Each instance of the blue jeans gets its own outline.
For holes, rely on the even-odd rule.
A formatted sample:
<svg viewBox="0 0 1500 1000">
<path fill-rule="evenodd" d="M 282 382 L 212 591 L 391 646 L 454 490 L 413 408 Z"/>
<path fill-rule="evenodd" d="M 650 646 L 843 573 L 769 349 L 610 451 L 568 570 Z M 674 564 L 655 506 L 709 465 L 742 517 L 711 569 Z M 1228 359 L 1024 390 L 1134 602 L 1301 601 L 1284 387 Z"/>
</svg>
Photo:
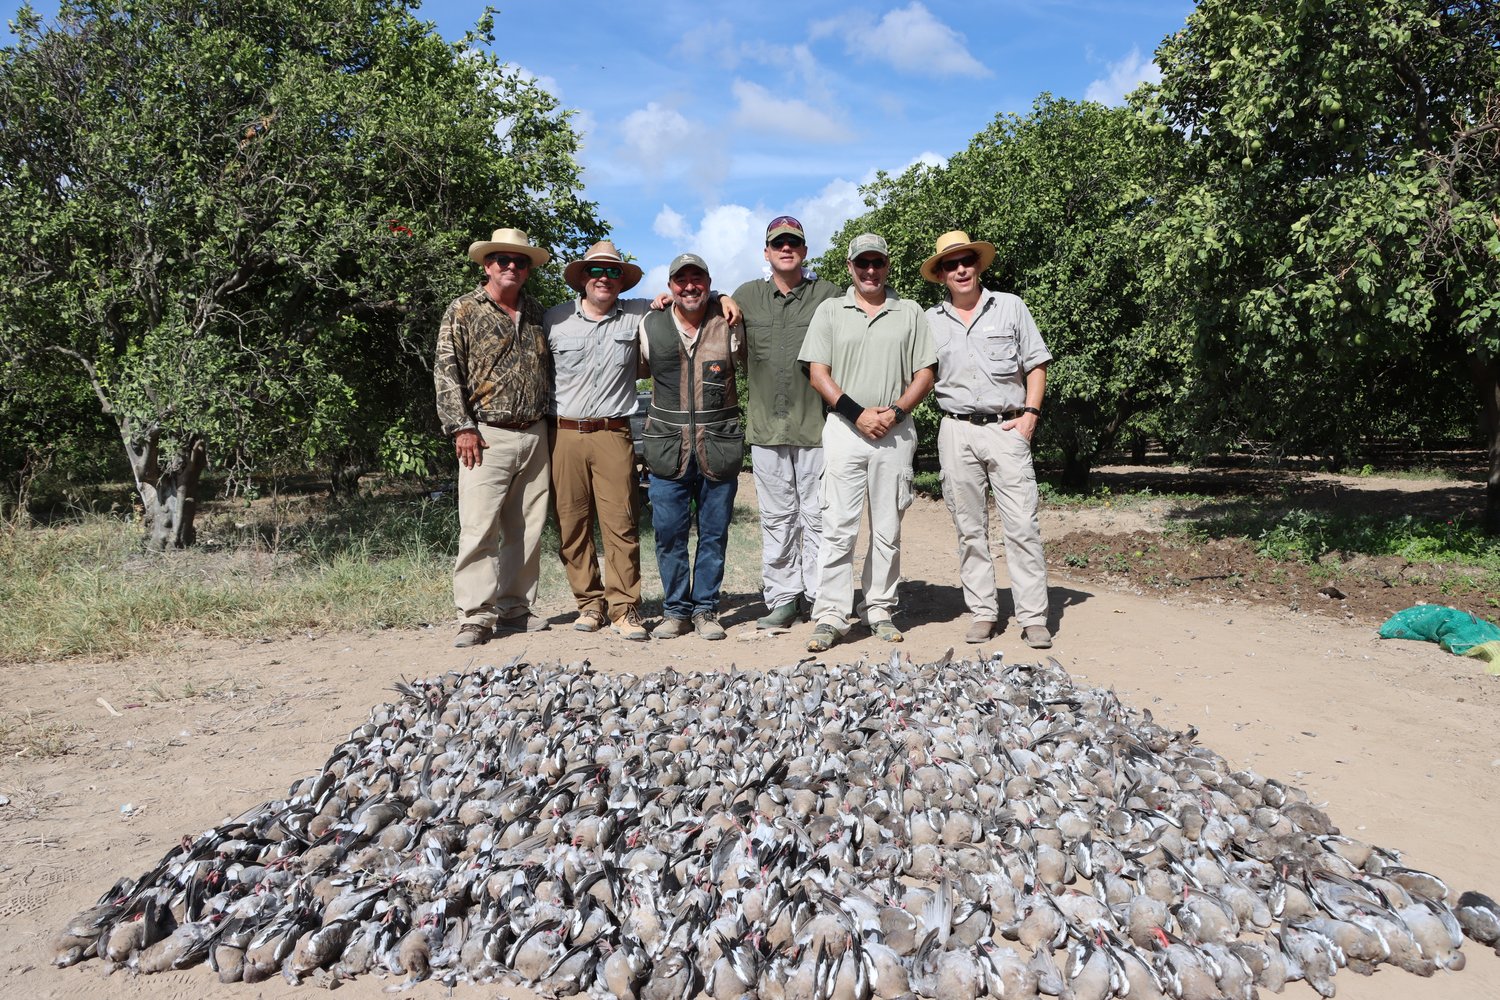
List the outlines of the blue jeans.
<svg viewBox="0 0 1500 1000">
<path fill-rule="evenodd" d="M 723 579 L 729 526 L 738 485 L 737 478 L 718 482 L 700 474 L 695 456 L 690 457 L 684 474 L 678 480 L 653 476 L 649 483 L 657 561 L 664 591 L 663 612 L 666 617 L 688 619 L 701 612 L 717 613 Z M 698 523 L 698 545 L 690 574 L 688 555 L 689 530 L 693 519 Z"/>
</svg>

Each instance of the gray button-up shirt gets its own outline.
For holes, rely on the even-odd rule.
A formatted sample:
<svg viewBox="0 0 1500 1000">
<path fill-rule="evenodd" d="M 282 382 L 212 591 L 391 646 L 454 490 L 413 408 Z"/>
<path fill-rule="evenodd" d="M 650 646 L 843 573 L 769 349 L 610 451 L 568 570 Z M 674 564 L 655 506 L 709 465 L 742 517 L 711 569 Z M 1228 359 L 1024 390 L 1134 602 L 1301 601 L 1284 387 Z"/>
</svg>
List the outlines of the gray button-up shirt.
<svg viewBox="0 0 1500 1000">
<path fill-rule="evenodd" d="M 649 311 L 649 299 L 619 299 L 607 317 L 594 321 L 583 312 L 582 298 L 557 305 L 547 311 L 542 322 L 552 354 L 555 372 L 552 415 L 572 419 L 603 419 L 629 417 L 637 408 L 636 386 L 639 352 L 638 328 L 642 317 Z"/>
<path fill-rule="evenodd" d="M 984 289 L 970 324 L 966 325 L 948 300 L 926 311 L 939 360 L 933 397 L 938 407 L 947 413 L 984 414 L 1015 410 L 1025 405 L 1025 379 L 1027 371 L 1053 360 L 1023 299 L 1011 294 Z"/>
</svg>

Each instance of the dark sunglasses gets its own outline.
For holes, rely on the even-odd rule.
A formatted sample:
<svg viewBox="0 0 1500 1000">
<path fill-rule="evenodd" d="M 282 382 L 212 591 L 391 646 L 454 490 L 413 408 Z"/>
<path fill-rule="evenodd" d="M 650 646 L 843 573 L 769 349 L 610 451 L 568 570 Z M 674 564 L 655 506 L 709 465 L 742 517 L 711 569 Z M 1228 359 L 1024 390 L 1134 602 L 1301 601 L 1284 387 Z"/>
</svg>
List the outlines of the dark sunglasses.
<svg viewBox="0 0 1500 1000">
<path fill-rule="evenodd" d="M 958 258 L 941 260 L 938 266 L 944 273 L 951 273 L 961 267 L 968 268 L 973 267 L 978 264 L 979 257 L 977 253 L 970 253 Z"/>
<path fill-rule="evenodd" d="M 503 269 L 514 265 L 516 270 L 521 271 L 529 269 L 531 262 L 529 257 L 522 255 L 495 254 L 487 258 L 487 262 L 496 264 Z"/>
<path fill-rule="evenodd" d="M 781 227 L 793 227 L 799 230 L 803 230 L 806 228 L 796 218 L 789 216 L 781 216 L 773 220 L 768 224 L 767 229 L 768 232 Z"/>
<path fill-rule="evenodd" d="M 854 267 L 861 270 L 878 269 L 888 266 L 888 262 L 885 258 L 879 257 L 865 257 L 863 256 L 852 261 Z"/>
<path fill-rule="evenodd" d="M 783 234 L 770 241 L 769 246 L 778 250 L 787 248 L 798 249 L 805 246 L 805 241 L 803 238 L 787 234 Z"/>
<path fill-rule="evenodd" d="M 590 266 L 586 268 L 586 273 L 588 277 L 595 278 L 604 277 L 612 279 L 618 279 L 622 277 L 623 273 L 623 269 L 618 266 Z"/>
</svg>

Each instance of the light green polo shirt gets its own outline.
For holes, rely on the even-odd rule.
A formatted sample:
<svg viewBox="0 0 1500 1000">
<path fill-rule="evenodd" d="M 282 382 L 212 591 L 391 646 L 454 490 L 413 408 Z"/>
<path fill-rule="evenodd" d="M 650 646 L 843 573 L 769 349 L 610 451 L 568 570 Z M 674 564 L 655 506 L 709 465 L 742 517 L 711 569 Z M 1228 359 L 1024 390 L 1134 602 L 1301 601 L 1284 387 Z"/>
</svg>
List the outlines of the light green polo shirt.
<svg viewBox="0 0 1500 1000">
<path fill-rule="evenodd" d="M 800 362 L 826 364 L 839 387 L 863 407 L 886 407 L 897 401 L 918 370 L 935 365 L 938 358 L 926 316 L 914 301 L 903 299 L 887 288 L 887 298 L 880 311 L 871 319 L 856 303 L 852 287 L 843 297 L 824 302 L 816 310 L 799 357 Z"/>
<path fill-rule="evenodd" d="M 812 388 L 798 359 L 811 321 L 820 303 L 839 296 L 842 289 L 827 280 L 814 276 L 783 294 L 772 280 L 755 280 L 744 283 L 732 294 L 743 313 L 748 349 L 747 376 L 748 384 L 746 440 L 752 445 L 820 447 L 824 415 L 821 396 Z"/>
</svg>

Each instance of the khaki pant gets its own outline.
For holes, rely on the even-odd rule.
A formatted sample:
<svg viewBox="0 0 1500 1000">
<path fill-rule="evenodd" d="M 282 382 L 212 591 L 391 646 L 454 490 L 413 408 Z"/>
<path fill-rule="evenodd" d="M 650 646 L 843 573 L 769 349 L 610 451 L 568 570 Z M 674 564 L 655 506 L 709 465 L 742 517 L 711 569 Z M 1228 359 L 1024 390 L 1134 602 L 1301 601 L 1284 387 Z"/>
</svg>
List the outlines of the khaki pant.
<svg viewBox="0 0 1500 1000">
<path fill-rule="evenodd" d="M 811 616 L 818 624 L 829 624 L 842 635 L 853 607 L 853 568 L 855 543 L 868 496 L 870 531 L 862 572 L 865 622 L 871 625 L 891 618 L 897 604 L 896 588 L 900 577 L 900 519 L 912 500 L 912 466 L 918 434 L 910 421 L 901 423 L 880 440 L 869 440 L 844 418 L 830 412 L 826 419 L 823 435 L 824 461 L 821 566 L 818 594 Z"/>
<path fill-rule="evenodd" d="M 959 572 L 966 603 L 974 618 L 999 621 L 996 576 L 989 540 L 986 486 L 993 495 L 1003 531 L 1006 564 L 1018 623 L 1022 626 L 1046 625 L 1048 609 L 1047 578 L 1039 521 L 1039 500 L 1030 444 L 1018 430 L 1003 430 L 998 422 L 980 426 L 946 417 L 940 424 L 938 442 L 944 497 L 957 530 Z"/>
<path fill-rule="evenodd" d="M 761 527 L 763 554 L 762 576 L 764 599 L 767 608 L 774 609 L 793 601 L 801 594 L 814 599 L 818 591 L 821 515 L 820 483 L 823 471 L 823 452 L 821 447 L 777 446 L 754 445 L 751 451 Z"/>
<path fill-rule="evenodd" d="M 540 542 L 548 507 L 548 435 L 546 422 L 539 421 L 520 431 L 480 425 L 478 429 L 487 445 L 482 463 L 469 470 L 460 463 L 458 485 L 460 534 L 452 588 L 461 623 L 492 626 L 496 620 L 514 618 L 529 612 L 537 596 L 540 570 Z"/>
<path fill-rule="evenodd" d="M 613 620 L 639 604 L 641 581 L 638 522 L 639 511 L 634 473 L 634 454 L 631 435 L 626 429 L 589 432 L 554 428 L 551 455 L 553 499 L 560 531 L 560 557 L 580 611 L 594 610 Z M 601 576 L 593 529 L 595 516 L 599 523 L 605 558 L 605 573 Z"/>
</svg>

